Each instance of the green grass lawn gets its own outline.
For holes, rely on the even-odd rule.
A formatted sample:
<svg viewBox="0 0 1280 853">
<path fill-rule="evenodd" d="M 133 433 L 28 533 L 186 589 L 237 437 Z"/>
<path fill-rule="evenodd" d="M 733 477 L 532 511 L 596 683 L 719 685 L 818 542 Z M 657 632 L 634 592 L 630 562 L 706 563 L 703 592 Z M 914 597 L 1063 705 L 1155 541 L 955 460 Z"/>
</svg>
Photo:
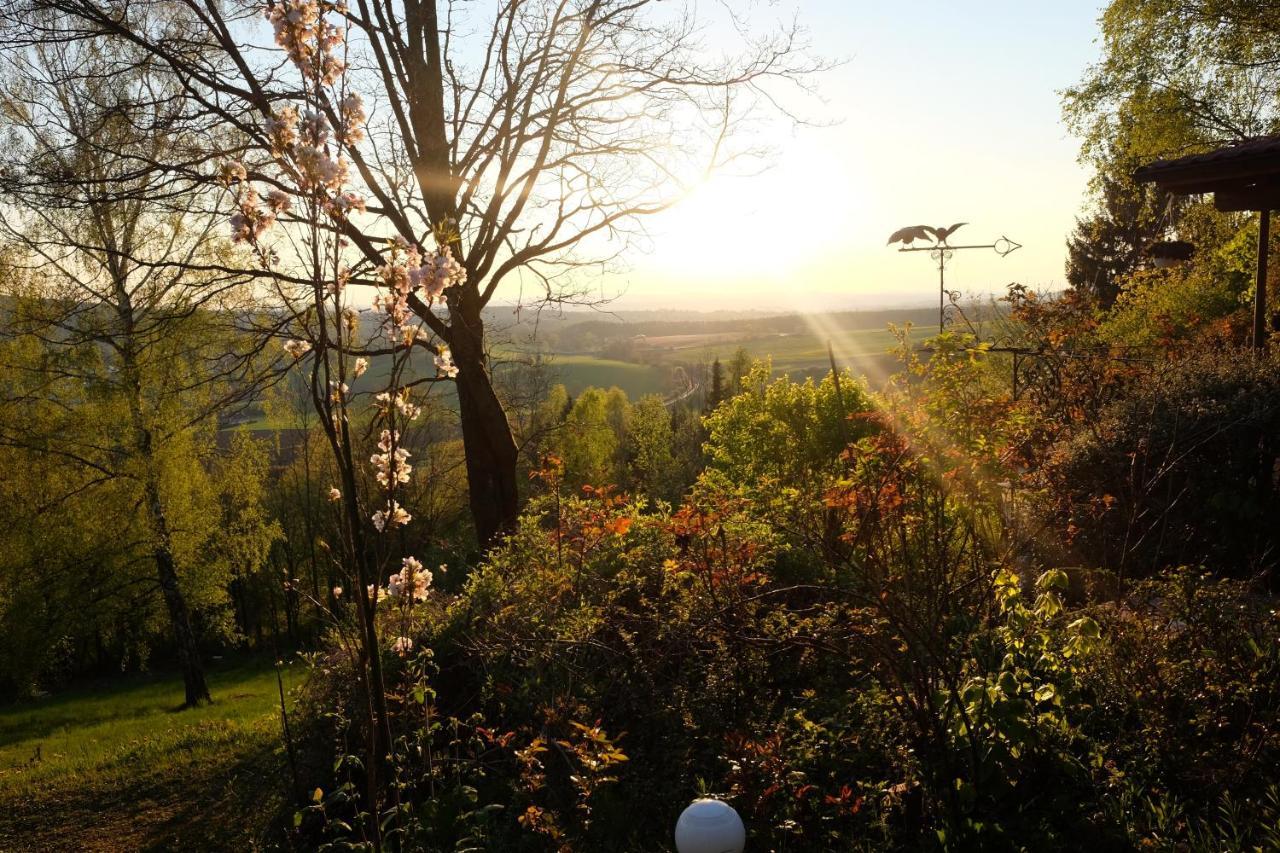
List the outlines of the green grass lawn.
<svg viewBox="0 0 1280 853">
<path fill-rule="evenodd" d="M 179 711 L 183 685 L 178 675 L 126 676 L 76 688 L 39 701 L 0 708 L 0 850 L 242 850 L 251 848 L 265 835 L 287 792 L 276 675 L 270 661 L 254 659 L 210 668 L 211 706 Z M 302 671 L 296 666 L 285 668 L 286 689 L 299 680 Z"/>
</svg>

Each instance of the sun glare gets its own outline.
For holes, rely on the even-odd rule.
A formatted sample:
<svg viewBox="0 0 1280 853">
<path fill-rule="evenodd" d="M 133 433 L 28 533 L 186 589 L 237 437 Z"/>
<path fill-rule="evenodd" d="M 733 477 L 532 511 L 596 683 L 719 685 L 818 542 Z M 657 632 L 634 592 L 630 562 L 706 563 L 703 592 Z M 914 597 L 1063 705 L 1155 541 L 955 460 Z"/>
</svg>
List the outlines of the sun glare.
<svg viewBox="0 0 1280 853">
<path fill-rule="evenodd" d="M 710 283 L 731 281 L 738 285 L 794 284 L 806 277 L 803 270 L 840 249 L 849 236 L 846 225 L 850 215 L 847 192 L 829 192 L 834 182 L 849 186 L 838 159 L 816 146 L 801 146 L 812 150 L 789 151 L 787 158 L 762 173 L 748 176 L 714 175 L 654 224 L 652 265 L 655 271 Z"/>
</svg>

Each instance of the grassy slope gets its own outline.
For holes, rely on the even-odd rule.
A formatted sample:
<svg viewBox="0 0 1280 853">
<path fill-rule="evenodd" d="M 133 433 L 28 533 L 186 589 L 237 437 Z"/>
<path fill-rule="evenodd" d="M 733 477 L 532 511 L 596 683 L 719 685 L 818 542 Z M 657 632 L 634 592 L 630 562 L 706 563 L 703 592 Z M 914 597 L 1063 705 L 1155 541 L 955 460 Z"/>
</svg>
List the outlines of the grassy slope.
<svg viewBox="0 0 1280 853">
<path fill-rule="evenodd" d="M 96 687 L 82 687 L 39 702 L 0 708 L 0 850 L 247 849 L 263 836 L 285 793 L 276 675 L 269 663 L 261 660 L 216 668 L 209 674 L 214 705 L 192 710 L 176 710 L 182 694 L 181 679 L 172 675 L 118 678 Z M 286 668 L 286 689 L 299 675 Z"/>
<path fill-rule="evenodd" d="M 565 355 L 557 354 L 550 360 L 551 369 L 557 381 L 562 382 L 571 395 L 577 395 L 590 386 L 608 389 L 613 386 L 619 386 L 633 402 L 646 394 L 664 394 L 670 391 L 670 370 L 656 366 L 608 359 L 587 355 Z"/>
</svg>

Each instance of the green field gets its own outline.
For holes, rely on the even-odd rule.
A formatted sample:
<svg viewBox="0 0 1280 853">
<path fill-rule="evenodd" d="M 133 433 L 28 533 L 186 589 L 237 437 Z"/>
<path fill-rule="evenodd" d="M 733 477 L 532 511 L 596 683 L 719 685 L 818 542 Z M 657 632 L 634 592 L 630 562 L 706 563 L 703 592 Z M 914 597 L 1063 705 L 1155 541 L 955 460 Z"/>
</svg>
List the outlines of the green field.
<svg viewBox="0 0 1280 853">
<path fill-rule="evenodd" d="M 655 345 L 637 348 L 634 362 L 581 353 L 544 353 L 551 381 L 563 383 L 572 397 L 589 387 L 619 387 L 634 401 L 647 394 L 666 396 L 680 389 L 682 383 L 672 378 L 675 365 L 691 366 L 708 365 L 717 357 L 726 363 L 741 346 L 753 359 L 771 359 L 775 372 L 800 376 L 824 373 L 829 368 L 828 341 L 832 343 L 838 366 L 877 385 L 902 366 L 894 352 L 899 340 L 885 327 L 850 330 L 837 328 L 829 334 L 806 332 L 735 337 L 728 334 L 672 336 L 673 346 L 663 346 L 664 338 L 649 338 Z M 297 427 L 296 418 L 287 414 L 268 417 L 256 403 L 235 428 L 259 430 Z M 362 378 L 351 383 L 356 394 L 370 394 L 383 389 L 388 379 L 390 359 L 378 358 Z M 432 387 L 430 394 L 448 408 L 456 408 L 456 396 L 451 384 L 443 383 Z M 431 366 L 421 355 L 403 376 L 409 382 Z M 500 348 L 494 353 L 498 360 L 528 358 L 518 349 Z M 923 330 L 912 337 L 918 341 L 928 334 Z"/>
<path fill-rule="evenodd" d="M 550 367 L 557 380 L 565 385 L 570 395 L 576 396 L 588 387 L 608 388 L 614 386 L 621 388 L 633 401 L 647 394 L 665 395 L 671 391 L 671 370 L 667 367 L 614 360 L 587 355 L 553 355 L 550 361 Z"/>
<path fill-rule="evenodd" d="M 117 677 L 98 686 L 85 686 L 42 700 L 0 708 L 0 850 L 164 850 L 247 849 L 263 837 L 286 792 L 278 690 L 275 671 L 269 661 L 257 660 L 211 668 L 210 683 L 214 704 L 196 709 L 178 710 L 183 691 L 180 677 L 169 675 Z M 298 665 L 284 668 L 286 690 L 302 676 Z"/>
<path fill-rule="evenodd" d="M 684 348 L 660 353 L 660 357 L 666 362 L 707 363 L 718 357 L 722 362 L 729 361 L 740 346 L 754 359 L 771 359 L 775 372 L 804 375 L 829 369 L 828 339 L 832 345 L 838 366 L 875 381 L 900 368 L 900 363 L 892 351 L 898 346 L 898 339 L 886 328 L 836 331 L 829 338 L 815 333 L 767 336 L 732 342 L 719 341 L 709 346 Z"/>
</svg>

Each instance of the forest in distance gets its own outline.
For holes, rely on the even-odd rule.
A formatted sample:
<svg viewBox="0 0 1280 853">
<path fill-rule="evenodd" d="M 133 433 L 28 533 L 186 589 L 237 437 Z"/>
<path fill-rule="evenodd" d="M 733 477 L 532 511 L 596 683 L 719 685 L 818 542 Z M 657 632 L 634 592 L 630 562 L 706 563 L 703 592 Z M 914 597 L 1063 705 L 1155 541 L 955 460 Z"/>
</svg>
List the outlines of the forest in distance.
<svg viewBox="0 0 1280 853">
<path fill-rule="evenodd" d="M 1280 184 L 1280 20 L 1268 2 L 1112 0 L 1088 17 L 1098 56 L 1045 92 L 1088 173 L 1088 192 L 1041 279 L 947 289 L 948 277 L 1013 261 L 976 221 L 860 232 L 810 227 L 824 214 L 811 180 L 767 201 L 777 212 L 744 236 L 716 221 L 747 205 L 709 176 L 731 172 L 762 196 L 791 146 L 817 160 L 806 134 L 836 133 L 824 99 L 810 100 L 847 65 L 814 46 L 824 26 L 857 23 L 887 42 L 903 25 L 840 4 L 675 2 L 675 0 L 12 0 L 0 4 L 0 850 L 801 853 L 801 851 L 1280 851 L 1280 232 L 1264 209 Z M 825 231 L 900 261 L 915 289 L 877 308 L 868 305 L 871 275 L 843 267 L 843 248 L 814 249 Z M 602 293 L 635 267 L 634 287 L 661 295 L 699 290 L 714 309 L 638 309 Z M 906 151 L 895 179 L 913 194 L 917 166 Z M 886 118 L 910 126 L 907 107 L 891 102 Z M 853 290 L 824 311 L 815 294 Z M 821 167 L 834 187 L 842 152 Z"/>
</svg>

